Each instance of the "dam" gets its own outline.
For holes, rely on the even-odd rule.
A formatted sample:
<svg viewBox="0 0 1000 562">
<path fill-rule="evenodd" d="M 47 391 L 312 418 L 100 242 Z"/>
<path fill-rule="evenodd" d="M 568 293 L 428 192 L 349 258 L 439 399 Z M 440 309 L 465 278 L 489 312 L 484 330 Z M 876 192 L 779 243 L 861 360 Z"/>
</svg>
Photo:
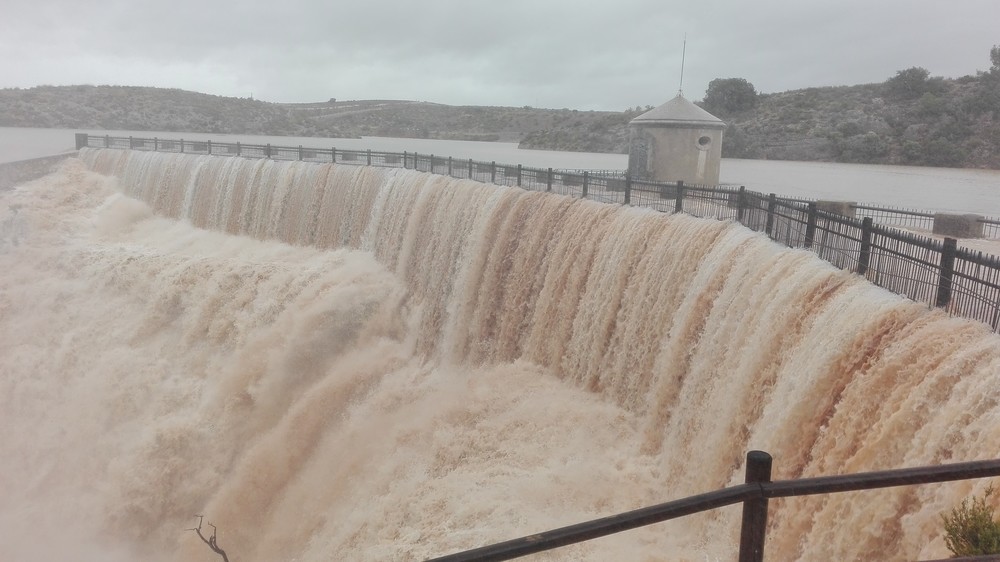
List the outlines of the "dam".
<svg viewBox="0 0 1000 562">
<path fill-rule="evenodd" d="M 1 450 L 20 452 L 0 459 L 0 557 L 5 559 L 192 560 L 212 558 L 190 529 L 203 513 L 233 560 L 417 560 L 725 486 L 741 480 L 744 451 L 761 448 L 775 455 L 775 478 L 795 478 L 1000 457 L 996 375 L 1000 370 L 1000 339 L 983 323 L 958 318 L 899 297 L 804 251 L 787 249 L 737 224 L 618 206 L 402 169 L 86 149 L 54 174 L 3 195 L 0 404 Z M 990 483 L 968 482 L 772 502 L 767 555 L 775 560 L 912 559 L 945 556 L 939 515 Z M 555 551 L 538 559 L 733 560 L 739 510 L 724 509 Z"/>
</svg>

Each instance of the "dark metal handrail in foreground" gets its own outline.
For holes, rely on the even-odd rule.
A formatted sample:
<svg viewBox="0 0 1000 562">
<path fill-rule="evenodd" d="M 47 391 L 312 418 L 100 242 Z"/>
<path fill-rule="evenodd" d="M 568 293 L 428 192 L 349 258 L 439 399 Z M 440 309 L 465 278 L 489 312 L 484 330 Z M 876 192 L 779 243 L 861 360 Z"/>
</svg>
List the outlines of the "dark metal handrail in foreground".
<svg viewBox="0 0 1000 562">
<path fill-rule="evenodd" d="M 981 556 L 963 556 L 956 558 L 946 558 L 938 560 L 927 560 L 924 562 L 996 562 L 1000 561 L 1000 554 L 984 554 Z"/>
<path fill-rule="evenodd" d="M 616 515 L 564 527 L 433 559 L 427 562 L 475 562 L 508 560 L 640 527 L 738 503 L 744 503 L 739 556 L 739 562 L 762 562 L 768 499 L 812 495 L 1000 476 L 1000 459 L 933 466 L 771 482 L 770 478 L 772 458 L 767 452 L 751 451 L 747 454 L 746 483 Z"/>
</svg>

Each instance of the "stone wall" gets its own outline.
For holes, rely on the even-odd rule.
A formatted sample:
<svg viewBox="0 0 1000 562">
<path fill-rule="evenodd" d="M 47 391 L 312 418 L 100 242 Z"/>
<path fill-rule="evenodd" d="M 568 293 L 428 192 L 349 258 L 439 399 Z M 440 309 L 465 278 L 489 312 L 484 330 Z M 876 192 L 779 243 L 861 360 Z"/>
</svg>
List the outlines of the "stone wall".
<svg viewBox="0 0 1000 562">
<path fill-rule="evenodd" d="M 982 238 L 984 234 L 984 229 L 983 216 L 975 214 L 966 214 L 934 213 L 934 220 L 933 233 L 939 235 L 960 238 Z"/>
<path fill-rule="evenodd" d="M 44 176 L 51 172 L 59 163 L 68 158 L 76 156 L 76 151 L 56 155 L 0 164 L 0 190 L 10 189 L 16 185 Z"/>
</svg>

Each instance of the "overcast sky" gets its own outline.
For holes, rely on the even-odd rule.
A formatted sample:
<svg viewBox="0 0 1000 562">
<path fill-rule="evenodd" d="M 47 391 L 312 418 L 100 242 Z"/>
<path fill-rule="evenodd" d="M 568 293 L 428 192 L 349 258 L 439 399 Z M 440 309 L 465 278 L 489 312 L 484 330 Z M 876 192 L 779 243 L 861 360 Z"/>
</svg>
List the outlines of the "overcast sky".
<svg viewBox="0 0 1000 562">
<path fill-rule="evenodd" d="M 0 0 L 0 87 L 29 87 L 38 85 L 105 84 L 171 87 L 213 94 L 283 102 L 365 99 L 405 99 L 459 105 L 492 105 L 611 110 L 662 103 L 678 92 L 683 36 L 688 35 L 683 91 L 689 99 L 700 100 L 712 78 L 744 77 L 765 94 L 807 87 L 881 82 L 902 69 L 920 65 L 936 76 L 957 77 L 988 69 L 990 46 L 1000 44 L 1000 0 L 490 0 L 285 0 L 232 2 L 205 0 Z"/>
</svg>

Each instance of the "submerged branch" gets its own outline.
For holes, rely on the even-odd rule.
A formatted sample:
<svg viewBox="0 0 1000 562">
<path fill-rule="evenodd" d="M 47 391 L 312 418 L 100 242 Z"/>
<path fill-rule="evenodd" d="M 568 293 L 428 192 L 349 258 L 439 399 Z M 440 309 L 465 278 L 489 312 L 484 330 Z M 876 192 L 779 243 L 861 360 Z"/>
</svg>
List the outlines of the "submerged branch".
<svg viewBox="0 0 1000 562">
<path fill-rule="evenodd" d="M 224 550 L 219 547 L 217 543 L 217 530 L 216 526 L 209 522 L 208 525 L 212 527 L 213 531 L 210 537 L 206 538 L 202 532 L 203 515 L 196 515 L 199 519 L 199 524 L 196 528 L 186 529 L 196 532 L 200 539 L 212 549 L 212 551 L 220 555 L 224 562 L 229 562 L 228 557 Z"/>
</svg>

